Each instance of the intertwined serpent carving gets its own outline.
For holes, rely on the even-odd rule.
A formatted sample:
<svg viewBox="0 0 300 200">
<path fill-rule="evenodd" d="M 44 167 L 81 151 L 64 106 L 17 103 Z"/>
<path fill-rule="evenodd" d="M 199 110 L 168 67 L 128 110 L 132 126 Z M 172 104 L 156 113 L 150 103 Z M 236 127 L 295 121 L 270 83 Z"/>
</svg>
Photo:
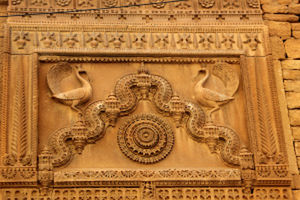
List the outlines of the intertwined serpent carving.
<svg viewBox="0 0 300 200">
<path fill-rule="evenodd" d="M 205 114 L 201 107 L 196 104 L 189 101 L 185 101 L 177 100 L 183 104 L 183 110 L 172 107 L 172 103 L 174 95 L 172 88 L 168 81 L 161 76 L 149 74 L 147 70 L 142 69 L 136 74 L 130 74 L 123 77 L 116 83 L 114 94 L 114 100 L 96 101 L 88 106 L 84 113 L 81 125 L 76 124 L 67 128 L 60 129 L 51 135 L 49 141 L 49 145 L 53 155 L 53 159 L 52 164 L 57 167 L 66 164 L 72 157 L 73 153 L 66 141 L 71 140 L 76 144 L 84 146 L 89 143 L 94 143 L 104 135 L 104 130 L 105 126 L 113 125 L 105 121 L 104 118 L 113 118 L 117 119 L 118 117 L 128 115 L 135 110 L 136 105 L 140 99 L 148 99 L 152 101 L 159 113 L 164 113 L 175 118 L 175 114 L 181 113 L 187 117 L 186 126 L 187 132 L 191 135 L 193 139 L 199 142 L 203 142 L 208 144 L 212 152 L 219 151 L 222 158 L 226 163 L 234 165 L 239 165 L 240 141 L 238 135 L 230 128 L 223 126 L 219 126 L 206 122 Z M 134 159 L 142 163 L 148 163 L 144 160 Z M 86 133 L 80 135 L 80 131 Z"/>
</svg>

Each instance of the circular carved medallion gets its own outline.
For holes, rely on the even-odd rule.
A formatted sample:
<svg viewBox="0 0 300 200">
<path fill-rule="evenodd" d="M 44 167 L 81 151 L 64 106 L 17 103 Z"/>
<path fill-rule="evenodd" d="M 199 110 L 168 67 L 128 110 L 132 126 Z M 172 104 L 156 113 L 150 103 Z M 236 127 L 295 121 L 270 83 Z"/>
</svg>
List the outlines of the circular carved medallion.
<svg viewBox="0 0 300 200">
<path fill-rule="evenodd" d="M 171 128 L 167 122 L 161 118 L 155 115 L 151 114 L 139 114 L 141 115 L 136 115 L 128 119 L 120 128 L 118 134 L 118 143 L 121 150 L 127 157 L 134 161 L 142 163 L 147 164 L 155 163 L 165 158 L 169 154 L 172 149 L 174 142 L 174 134 Z"/>
</svg>

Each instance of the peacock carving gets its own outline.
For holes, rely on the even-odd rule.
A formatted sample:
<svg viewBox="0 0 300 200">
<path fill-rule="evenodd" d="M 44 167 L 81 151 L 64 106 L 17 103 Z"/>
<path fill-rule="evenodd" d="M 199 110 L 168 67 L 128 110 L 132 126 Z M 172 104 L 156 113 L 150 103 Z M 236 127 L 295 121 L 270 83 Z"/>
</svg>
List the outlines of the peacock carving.
<svg viewBox="0 0 300 200">
<path fill-rule="evenodd" d="M 220 109 L 221 105 L 225 104 L 234 99 L 233 95 L 234 95 L 238 88 L 239 84 L 239 78 L 237 73 L 231 68 L 227 64 L 219 63 L 211 67 L 204 66 L 199 69 L 197 77 L 200 73 L 204 73 L 204 77 L 195 84 L 194 90 L 195 98 L 198 102 L 200 104 L 206 107 L 211 108 L 208 112 L 208 120 L 211 121 L 211 117 L 212 113 Z M 224 84 L 226 88 L 224 92 L 225 93 L 221 93 L 205 87 L 205 84 L 212 74 L 217 77 L 221 79 Z"/>
<path fill-rule="evenodd" d="M 82 104 L 88 101 L 92 94 L 92 88 L 90 82 L 84 78 L 82 74 L 87 72 L 80 66 L 72 66 L 67 63 L 58 63 L 49 70 L 47 74 L 47 82 L 52 94 L 52 98 L 53 98 L 62 103 L 69 106 L 73 109 L 79 113 L 81 113 L 81 111 L 77 106 Z M 75 76 L 82 86 L 77 88 L 66 90 L 65 92 L 62 88 L 62 84 L 63 80 L 71 76 Z"/>
</svg>

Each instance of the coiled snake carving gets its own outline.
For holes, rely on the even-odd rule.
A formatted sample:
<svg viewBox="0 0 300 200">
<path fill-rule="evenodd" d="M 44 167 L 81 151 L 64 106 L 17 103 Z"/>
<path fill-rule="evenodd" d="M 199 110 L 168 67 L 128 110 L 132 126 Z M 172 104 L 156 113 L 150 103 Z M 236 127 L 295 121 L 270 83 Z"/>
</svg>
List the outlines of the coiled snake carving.
<svg viewBox="0 0 300 200">
<path fill-rule="evenodd" d="M 169 116 L 173 117 L 174 110 L 172 107 L 172 100 L 175 95 L 169 82 L 161 76 L 149 74 L 149 72 L 142 67 L 137 74 L 130 74 L 119 79 L 115 86 L 114 93 L 114 101 L 108 100 L 94 102 L 87 106 L 80 121 L 69 127 L 60 129 L 55 132 L 50 136 L 48 144 L 53 156 L 52 163 L 54 167 L 59 167 L 69 162 L 74 154 L 68 141 L 73 141 L 70 143 L 85 145 L 95 142 L 104 136 L 106 127 L 114 124 L 107 123 L 107 116 L 112 116 L 112 103 L 115 111 L 113 116 L 118 117 L 127 115 L 134 111 L 139 99 L 148 99 L 152 101 L 158 112 L 167 114 Z M 193 139 L 199 142 L 207 143 L 212 152 L 220 151 L 221 158 L 227 163 L 233 165 L 239 165 L 240 141 L 238 135 L 231 129 L 227 127 L 215 125 L 210 122 L 206 122 L 205 114 L 201 107 L 194 103 L 189 101 L 179 100 L 183 106 L 182 114 L 187 116 L 186 125 L 187 132 L 191 135 Z M 84 134 L 78 135 L 82 130 Z"/>
</svg>

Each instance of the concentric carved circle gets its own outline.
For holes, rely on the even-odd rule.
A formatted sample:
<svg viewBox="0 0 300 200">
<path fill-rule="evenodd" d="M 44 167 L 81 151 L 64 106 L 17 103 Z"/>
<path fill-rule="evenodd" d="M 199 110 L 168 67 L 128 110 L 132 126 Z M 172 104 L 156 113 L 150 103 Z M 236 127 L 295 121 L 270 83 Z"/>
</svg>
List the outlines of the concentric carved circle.
<svg viewBox="0 0 300 200">
<path fill-rule="evenodd" d="M 155 115 L 151 114 L 142 114 L 138 115 L 135 115 L 127 120 L 120 128 L 118 134 L 118 143 L 121 150 L 127 157 L 134 161 L 146 164 L 154 163 L 159 161 L 165 158 L 169 154 L 172 149 L 174 142 L 174 134 L 171 128 L 167 122 L 161 118 Z"/>
</svg>

